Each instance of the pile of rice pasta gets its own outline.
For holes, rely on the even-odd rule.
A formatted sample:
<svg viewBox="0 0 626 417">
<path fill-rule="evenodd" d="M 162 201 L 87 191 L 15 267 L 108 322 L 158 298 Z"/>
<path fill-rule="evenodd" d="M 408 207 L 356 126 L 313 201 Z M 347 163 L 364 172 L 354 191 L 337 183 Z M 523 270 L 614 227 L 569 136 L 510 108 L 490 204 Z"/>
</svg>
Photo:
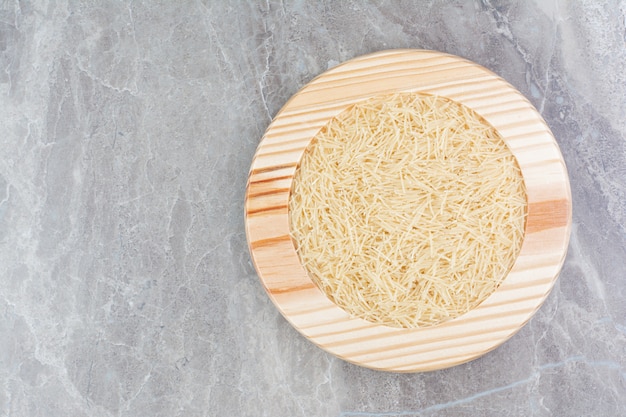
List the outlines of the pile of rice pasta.
<svg viewBox="0 0 626 417">
<path fill-rule="evenodd" d="M 290 230 L 300 261 L 312 279 L 331 300 L 353 316 L 387 326 L 407 328 L 430 326 L 458 317 L 477 306 L 496 290 L 511 268 L 520 250 L 524 233 L 527 200 L 523 178 L 515 158 L 496 130 L 471 109 L 449 99 L 417 93 L 399 93 L 371 98 L 351 106 L 330 121 L 313 139 L 305 151 L 296 171 L 289 200 Z"/>
</svg>

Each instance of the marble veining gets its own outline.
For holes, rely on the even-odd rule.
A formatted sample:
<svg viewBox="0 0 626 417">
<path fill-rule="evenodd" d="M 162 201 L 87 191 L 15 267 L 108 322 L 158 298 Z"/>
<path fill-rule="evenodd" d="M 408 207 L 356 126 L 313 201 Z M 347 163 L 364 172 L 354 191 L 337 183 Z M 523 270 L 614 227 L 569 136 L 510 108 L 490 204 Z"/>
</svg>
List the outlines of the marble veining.
<svg viewBox="0 0 626 417">
<path fill-rule="evenodd" d="M 0 416 L 275 416 L 626 416 L 626 3 L 622 0 L 470 1 L 376 2 L 286 1 L 113 1 L 93 2 L 8 0 L 0 8 Z M 539 110 L 557 138 L 569 170 L 574 207 L 573 227 L 568 256 L 556 287 L 533 319 L 506 344 L 471 363 L 435 372 L 403 375 L 377 372 L 351 365 L 323 352 L 299 335 L 278 313 L 265 294 L 249 258 L 243 224 L 243 199 L 248 167 L 264 129 L 286 100 L 314 76 L 352 57 L 387 48 L 427 48 L 457 54 L 490 68 L 519 89 Z"/>
</svg>

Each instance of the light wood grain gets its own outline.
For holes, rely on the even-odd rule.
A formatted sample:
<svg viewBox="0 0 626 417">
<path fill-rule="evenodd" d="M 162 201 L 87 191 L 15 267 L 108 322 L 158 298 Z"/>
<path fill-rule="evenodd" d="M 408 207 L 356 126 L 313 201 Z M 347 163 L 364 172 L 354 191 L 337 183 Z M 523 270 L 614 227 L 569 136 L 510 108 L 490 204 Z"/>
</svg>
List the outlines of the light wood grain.
<svg viewBox="0 0 626 417">
<path fill-rule="evenodd" d="M 471 360 L 497 347 L 519 330 L 539 308 L 554 285 L 566 254 L 571 226 L 571 196 L 566 168 L 557 144 L 545 122 L 524 96 L 502 79 L 479 65 L 455 56 L 425 50 L 389 50 L 353 59 L 318 76 L 292 97 L 276 116 L 263 137 L 251 166 L 246 194 L 245 213 L 247 238 L 255 267 L 269 296 L 288 321 L 312 342 L 346 361 L 375 369 L 400 372 L 428 371 L 448 367 Z M 434 326 L 417 329 L 401 329 L 378 325 L 351 316 L 331 302 L 313 283 L 300 263 L 290 236 L 287 206 L 294 173 L 305 148 L 321 127 L 351 104 L 373 96 L 394 92 L 421 92 L 446 97 L 472 108 L 498 130 L 518 160 L 527 187 L 528 217 L 522 249 L 511 271 L 496 292 L 475 309 L 453 320 Z"/>
</svg>

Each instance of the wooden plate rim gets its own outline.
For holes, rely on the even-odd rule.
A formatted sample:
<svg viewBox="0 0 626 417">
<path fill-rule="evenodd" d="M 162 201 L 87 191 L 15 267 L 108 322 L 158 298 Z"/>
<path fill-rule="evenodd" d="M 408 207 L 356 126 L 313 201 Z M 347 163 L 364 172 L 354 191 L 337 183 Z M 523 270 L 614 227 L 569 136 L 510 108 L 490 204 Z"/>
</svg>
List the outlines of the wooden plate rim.
<svg viewBox="0 0 626 417">
<path fill-rule="evenodd" d="M 528 100 L 512 86 L 491 71 L 463 58 L 434 51 L 402 49 L 381 51 L 349 60 L 317 76 L 286 102 L 265 132 L 251 165 L 245 200 L 245 228 L 251 256 L 259 277 L 272 301 L 283 315 L 300 333 L 325 350 L 349 362 L 375 369 L 399 372 L 427 371 L 456 365 L 473 359 L 497 347 L 518 331 L 540 307 L 552 288 L 565 258 L 571 227 L 571 194 L 566 167 L 556 141 L 544 120 Z M 455 319 L 430 327 L 414 329 L 401 329 L 374 324 L 358 318 L 353 318 L 329 300 L 310 279 L 300 264 L 289 234 L 287 205 L 294 173 L 305 148 L 321 127 L 351 104 L 373 96 L 372 90 L 382 93 L 401 92 L 421 92 L 439 95 L 468 106 L 496 127 L 518 160 L 527 186 L 529 210 L 524 243 L 511 272 L 497 290 L 477 308 Z M 396 74 L 399 79 L 393 80 L 391 74 Z"/>
</svg>

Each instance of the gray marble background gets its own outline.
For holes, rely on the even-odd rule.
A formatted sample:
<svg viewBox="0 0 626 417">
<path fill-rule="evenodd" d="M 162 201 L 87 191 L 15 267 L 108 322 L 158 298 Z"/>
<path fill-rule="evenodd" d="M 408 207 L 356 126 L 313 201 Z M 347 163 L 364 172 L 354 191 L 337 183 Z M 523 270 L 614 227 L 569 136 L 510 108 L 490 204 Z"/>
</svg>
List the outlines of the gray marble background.
<svg viewBox="0 0 626 417">
<path fill-rule="evenodd" d="M 626 416 L 626 2 L 585 0 L 489 1 L 286 1 L 282 2 L 206 1 L 4 1 L 0 7 L 0 416 Z M 438 372 L 399 375 L 372 371 L 337 360 L 308 342 L 280 316 L 262 289 L 248 255 L 243 224 L 243 199 L 248 167 L 264 129 L 285 101 L 314 76 L 349 58 L 387 48 L 428 48 L 461 55 L 494 70 L 523 92 L 540 110 L 556 136 L 571 174 L 575 219 L 567 261 L 555 289 L 532 321 L 500 348 L 471 363 Z"/>
</svg>

